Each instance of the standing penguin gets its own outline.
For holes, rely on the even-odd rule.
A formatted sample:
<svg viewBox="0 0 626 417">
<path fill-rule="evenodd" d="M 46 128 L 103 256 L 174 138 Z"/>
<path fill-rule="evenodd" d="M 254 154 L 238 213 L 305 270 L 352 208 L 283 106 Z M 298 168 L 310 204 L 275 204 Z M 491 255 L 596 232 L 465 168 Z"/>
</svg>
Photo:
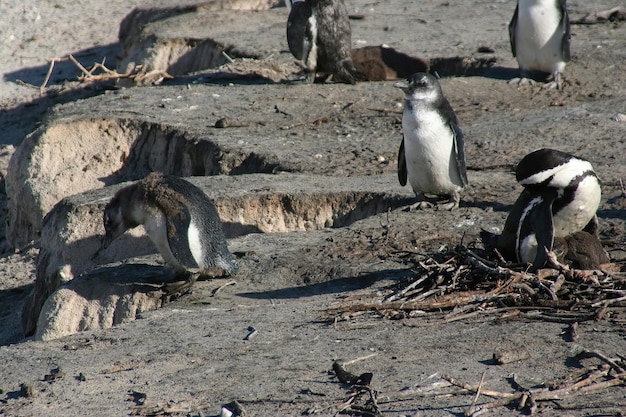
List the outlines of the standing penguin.
<svg viewBox="0 0 626 417">
<path fill-rule="evenodd" d="M 296 58 L 302 62 L 307 72 L 307 81 L 314 82 L 316 72 L 322 72 L 332 76 L 335 81 L 353 84 L 360 78 L 351 58 L 351 29 L 347 10 L 342 0 L 287 0 L 291 6 L 287 24 L 287 38 L 290 51 Z"/>
<path fill-rule="evenodd" d="M 118 191 L 106 207 L 104 213 L 104 225 L 106 233 L 103 242 L 103 248 L 107 248 L 111 241 L 128 230 L 140 225 L 144 226 L 147 233 L 167 263 L 179 274 L 190 272 L 202 272 L 213 266 L 219 267 L 228 274 L 234 274 L 238 269 L 236 262 L 227 247 L 220 218 L 215 207 L 209 198 L 197 187 L 187 181 L 177 177 L 164 175 L 160 173 L 152 173 L 143 179 Z"/>
<path fill-rule="evenodd" d="M 519 0 L 509 26 L 509 35 L 513 56 L 517 58 L 522 77 L 518 83 L 527 82 L 527 76 L 534 72 L 551 75 L 553 80 L 545 86 L 561 89 L 562 85 L 561 75 L 564 70 L 566 64 L 570 59 L 570 40 L 571 36 L 569 20 L 566 7 L 566 0 Z"/>
<path fill-rule="evenodd" d="M 400 88 L 407 95 L 402 120 L 403 137 L 398 154 L 398 180 L 403 187 L 409 181 L 419 201 L 410 208 L 423 208 L 430 204 L 424 200 L 423 193 L 450 196 L 450 201 L 441 207 L 451 210 L 458 207 L 460 202 L 460 191 L 468 184 L 467 180 L 463 136 L 455 113 L 445 97 L 437 80 L 431 75 L 424 73 L 415 73 L 406 81 L 394 83 L 394 87 Z"/>
<path fill-rule="evenodd" d="M 565 238 L 577 232 L 584 231 L 597 236 L 598 227 L 596 214 L 601 198 L 601 189 L 600 182 L 589 162 L 564 152 L 543 148 L 530 153 L 521 160 L 516 169 L 516 179 L 525 188 L 512 208 L 506 221 L 503 232 L 498 238 L 496 247 L 505 258 L 519 262 L 531 262 L 536 269 L 543 267 L 547 260 L 547 252 L 553 249 L 555 238 Z"/>
</svg>

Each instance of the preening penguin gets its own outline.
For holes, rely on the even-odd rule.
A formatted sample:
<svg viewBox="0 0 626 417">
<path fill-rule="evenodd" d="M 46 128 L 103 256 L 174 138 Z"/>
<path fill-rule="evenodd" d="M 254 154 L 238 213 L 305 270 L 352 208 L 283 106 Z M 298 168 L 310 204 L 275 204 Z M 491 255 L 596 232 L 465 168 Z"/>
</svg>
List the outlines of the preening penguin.
<svg viewBox="0 0 626 417">
<path fill-rule="evenodd" d="M 581 230 L 597 236 L 597 219 L 596 214 L 601 198 L 601 189 L 600 182 L 589 162 L 564 152 L 543 148 L 530 153 L 521 160 L 516 169 L 516 180 L 525 187 L 509 214 L 496 246 L 505 258 L 522 262 L 532 262 L 535 269 L 543 267 L 547 260 L 547 251 L 552 251 L 555 238 L 565 238 Z"/>
<path fill-rule="evenodd" d="M 353 84 L 360 78 L 351 58 L 351 29 L 347 10 L 342 0 L 288 0 L 291 6 L 287 24 L 287 38 L 290 51 L 296 58 L 302 62 L 307 72 L 307 81 L 314 82 L 316 72 L 322 72 L 332 76 L 335 81 Z"/>
<path fill-rule="evenodd" d="M 152 173 L 143 179 L 118 191 L 106 207 L 104 213 L 104 225 L 106 233 L 103 242 L 104 249 L 117 237 L 129 229 L 142 225 L 168 265 L 179 273 L 192 272 L 201 272 L 213 266 L 218 267 L 229 274 L 235 273 L 239 267 L 227 247 L 220 218 L 215 207 L 209 198 L 197 187 L 182 178 L 156 173 Z"/>
<path fill-rule="evenodd" d="M 562 85 L 561 75 L 564 70 L 566 64 L 570 59 L 570 40 L 571 36 L 569 20 L 566 5 L 566 0 L 518 0 L 515 11 L 509 26 L 509 35 L 513 56 L 517 58 L 522 77 L 519 82 L 528 81 L 525 77 L 534 72 L 552 75 L 553 81 L 545 85 L 561 89 Z"/>
<path fill-rule="evenodd" d="M 455 113 L 445 97 L 436 78 L 426 73 L 415 73 L 405 82 L 397 82 L 393 86 L 403 90 L 406 95 L 405 106 L 402 119 L 403 136 L 398 155 L 398 179 L 402 186 L 409 182 L 419 201 L 410 208 L 422 208 L 428 204 L 424 199 L 423 194 L 450 195 L 450 201 L 441 207 L 451 210 L 459 206 L 460 192 L 468 183 L 467 179 L 464 149 L 464 139 Z"/>
</svg>

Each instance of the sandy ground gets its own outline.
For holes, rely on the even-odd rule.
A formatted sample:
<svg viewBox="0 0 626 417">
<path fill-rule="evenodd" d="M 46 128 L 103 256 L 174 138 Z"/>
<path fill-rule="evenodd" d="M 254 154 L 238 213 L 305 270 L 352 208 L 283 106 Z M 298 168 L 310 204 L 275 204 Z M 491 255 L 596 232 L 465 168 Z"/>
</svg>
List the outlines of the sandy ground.
<svg viewBox="0 0 626 417">
<path fill-rule="evenodd" d="M 441 80 L 445 94 L 456 110 L 465 133 L 470 182 L 460 209 L 452 213 L 406 213 L 401 210 L 360 220 L 344 228 L 310 232 L 244 236 L 228 242 L 243 266 L 236 285 L 228 286 L 213 297 L 211 292 L 227 281 L 200 281 L 191 294 L 134 322 L 108 330 L 88 332 L 49 342 L 22 340 L 18 335 L 20 302 L 33 283 L 36 248 L 0 258 L 0 303 L 13 307 L 1 309 L 2 343 L 0 347 L 0 414 L 25 416 L 54 415 L 219 415 L 221 405 L 238 399 L 249 416 L 318 414 L 335 415 L 350 392 L 329 373 L 333 360 L 356 361 L 347 367 L 352 373 L 372 372 L 381 410 L 387 416 L 445 416 L 462 414 L 472 402 L 472 395 L 447 395 L 440 376 L 448 374 L 476 386 L 485 372 L 485 388 L 511 392 L 510 377 L 513 373 L 528 387 L 564 376 L 573 369 L 595 363 L 573 357 L 577 345 L 600 350 L 610 356 L 626 351 L 626 330 L 620 322 L 606 320 L 581 322 L 576 344 L 563 338 L 565 324 L 525 318 L 499 319 L 481 316 L 448 323 L 429 315 L 390 320 L 368 315 L 334 323 L 324 311 L 349 299 L 369 299 L 412 275 L 413 262 L 388 248 L 430 253 L 476 236 L 479 230 L 501 226 L 518 191 L 510 170 L 525 153 L 540 146 L 552 146 L 590 159 L 603 182 L 603 199 L 599 214 L 602 238 L 612 242 L 612 260 L 623 267 L 626 217 L 619 181 L 626 179 L 624 124 L 610 120 L 615 113 L 626 113 L 626 28 L 623 22 L 573 27 L 573 59 L 565 72 L 566 86 L 562 92 L 506 84 L 516 66 L 508 47 L 507 25 L 514 7 L 513 2 L 472 0 L 458 9 L 446 1 L 347 2 L 350 12 L 366 18 L 352 21 L 354 46 L 384 42 L 403 51 L 426 57 L 473 56 L 481 45 L 492 47 L 498 59 L 497 67 L 483 77 L 450 77 Z M 389 82 L 346 85 L 294 86 L 265 84 L 225 86 L 175 83 L 126 97 L 119 109 L 141 109 L 148 116 L 156 107 L 145 104 L 165 96 L 200 102 L 217 94 L 225 98 L 220 108 L 188 115 L 187 123 L 200 130 L 231 110 L 247 120 L 258 120 L 261 108 L 272 122 L 236 131 L 223 130 L 210 134 L 240 141 L 262 155 L 273 153 L 290 169 L 334 176 L 389 174 L 391 187 L 399 187 L 393 178 L 398 141 L 401 95 Z M 147 4 L 140 1 L 82 1 L 71 3 L 27 0 L 16 6 L 0 4 L 1 79 L 0 90 L 1 171 L 4 175 L 12 151 L 54 104 L 67 103 L 61 110 L 71 112 L 82 106 L 103 113 L 116 94 L 106 94 L 101 101 L 78 102 L 101 92 L 75 84 L 76 70 L 66 61 L 56 64 L 44 96 L 39 89 L 49 68 L 49 60 L 72 54 L 85 61 L 116 61 L 118 23 L 133 7 Z M 592 395 L 550 402 L 541 415 L 620 415 L 626 408 L 626 390 L 612 387 Z M 524 347 L 530 352 L 530 359 L 501 366 L 491 364 L 494 350 Z M 569 7 L 571 17 L 611 8 L 614 3 L 571 1 Z M 519 415 L 517 410 L 498 406 L 486 415 Z M 329 114 L 329 103 L 336 112 L 323 124 L 306 123 Z M 276 40 L 281 58 L 286 59 L 286 40 Z M 162 122 L 176 123 L 175 115 L 161 112 Z M 273 113 L 277 97 L 286 117 Z M 174 1 L 152 1 L 149 6 L 178 4 Z M 244 341 L 250 326 L 257 330 L 256 336 Z M 280 132 L 281 124 L 299 126 Z M 254 140 L 275 135 L 275 141 Z"/>
</svg>

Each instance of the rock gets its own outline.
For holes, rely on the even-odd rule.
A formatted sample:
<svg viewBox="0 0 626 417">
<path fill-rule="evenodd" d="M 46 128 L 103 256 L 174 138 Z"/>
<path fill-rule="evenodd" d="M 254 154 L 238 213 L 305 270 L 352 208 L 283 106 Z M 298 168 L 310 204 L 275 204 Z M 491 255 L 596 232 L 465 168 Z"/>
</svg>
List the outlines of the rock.
<svg viewBox="0 0 626 417">
<path fill-rule="evenodd" d="M 396 178 L 392 175 L 382 175 L 371 177 L 336 178 L 312 175 L 282 173 L 278 175 L 260 174 L 233 176 L 189 177 L 189 181 L 198 186 L 213 200 L 223 222 L 227 237 L 234 237 L 249 233 L 317 230 L 326 227 L 341 227 L 363 218 L 407 204 L 414 198 L 407 188 L 396 188 L 389 191 Z M 44 219 L 39 257 L 37 263 L 37 275 L 34 288 L 27 300 L 22 313 L 22 324 L 25 336 L 33 333 L 43 304 L 50 295 L 76 277 L 100 266 L 156 252 L 141 226 L 116 239 L 106 250 L 99 251 L 104 230 L 102 218 L 104 207 L 117 190 L 128 184 L 122 183 L 66 198 L 59 202 Z"/>
<path fill-rule="evenodd" d="M 139 313 L 159 308 L 162 304 L 164 293 L 161 289 L 161 284 L 172 276 L 166 270 L 157 266 L 141 265 L 123 265 L 116 267 L 104 268 L 67 283 L 54 292 L 43 304 L 37 323 L 37 330 L 34 336 L 34 340 L 50 340 L 82 331 L 108 328 L 118 324 L 134 320 Z"/>
<path fill-rule="evenodd" d="M 237 150 L 224 150 L 211 141 L 201 140 L 183 130 L 162 124 L 149 123 L 140 119 L 136 120 L 117 118 L 106 119 L 62 118 L 52 118 L 49 122 L 28 136 L 17 149 L 10 162 L 6 181 L 7 193 L 9 197 L 7 239 L 9 245 L 13 248 L 23 247 L 39 237 L 44 216 L 64 197 L 124 181 L 139 179 L 153 170 L 181 176 L 229 173 L 239 165 L 247 163 L 246 156 Z M 249 166 L 250 171 L 271 171 L 260 162 Z"/>
<path fill-rule="evenodd" d="M 166 75 L 178 76 L 219 66 L 228 62 L 230 58 L 261 58 L 280 48 L 280 40 L 284 39 L 287 16 L 285 10 L 266 10 L 279 4 L 279 0 L 218 0 L 183 6 L 167 8 L 137 8 L 124 18 L 120 26 L 119 39 L 122 46 L 121 59 L 118 64 L 117 71 L 123 74 L 137 73 L 135 77 L 118 79 L 121 85 L 147 85 L 160 82 Z M 276 44 L 269 45 L 258 42 L 257 31 L 276 31 Z M 211 24 L 218 21 L 220 25 Z"/>
</svg>

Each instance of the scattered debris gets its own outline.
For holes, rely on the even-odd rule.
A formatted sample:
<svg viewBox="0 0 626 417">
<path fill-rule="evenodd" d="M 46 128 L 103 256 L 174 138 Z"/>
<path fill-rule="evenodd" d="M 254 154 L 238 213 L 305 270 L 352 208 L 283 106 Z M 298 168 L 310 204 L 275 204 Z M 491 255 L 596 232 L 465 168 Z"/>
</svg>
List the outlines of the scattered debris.
<svg viewBox="0 0 626 417">
<path fill-rule="evenodd" d="M 524 347 L 519 347 L 521 348 L 513 349 L 501 350 L 494 352 L 493 357 L 493 362 L 496 364 L 501 365 L 516 362 L 523 360 L 529 359 L 531 356 L 528 350 Z"/>
<path fill-rule="evenodd" d="M 570 24 L 594 24 L 610 22 L 614 22 L 626 20 L 626 9 L 619 7 L 615 7 L 601 12 L 589 13 L 581 18 L 570 20 Z"/>
<path fill-rule="evenodd" d="M 50 372 L 51 373 L 44 376 L 44 381 L 51 382 L 56 381 L 54 380 L 60 379 L 64 377 L 64 374 L 59 367 L 58 367 L 51 370 Z"/>
<path fill-rule="evenodd" d="M 222 406 L 221 408 L 220 417 L 233 417 L 244 416 L 245 412 L 243 408 L 239 402 L 236 400 Z"/>
<path fill-rule="evenodd" d="M 19 396 L 21 397 L 28 398 L 32 398 L 35 396 L 35 392 L 34 388 L 30 385 L 25 383 L 21 383 L 20 385 Z"/>
<path fill-rule="evenodd" d="M 135 405 L 140 407 L 145 405 L 147 398 L 147 394 L 140 392 L 132 390 L 131 389 L 128 393 L 129 397 L 129 401 L 131 401 L 136 404 Z"/>
<path fill-rule="evenodd" d="M 383 415 L 377 403 L 377 392 L 372 388 L 370 384 L 374 374 L 368 372 L 357 376 L 345 370 L 339 361 L 334 361 L 332 367 L 333 371 L 341 383 L 352 385 L 348 399 L 343 403 L 341 408 L 336 414 L 345 414 L 370 417 L 381 416 Z"/>
<path fill-rule="evenodd" d="M 626 122 L 626 114 L 620 113 L 615 113 L 611 118 L 612 121 L 621 122 Z"/>
<path fill-rule="evenodd" d="M 257 331 L 253 326 L 250 326 L 246 329 L 248 330 L 248 334 L 245 336 L 243 340 L 250 340 L 256 336 L 258 332 Z"/>
<path fill-rule="evenodd" d="M 441 376 L 452 385 L 477 394 L 472 405 L 464 415 L 475 415 L 486 410 L 501 406 L 516 406 L 518 410 L 526 412 L 531 415 L 536 413 L 542 406 L 541 402 L 549 403 L 592 393 L 615 386 L 626 386 L 626 364 L 622 358 L 615 360 L 609 358 L 597 351 L 590 351 L 583 348 L 580 355 L 590 353 L 608 363 L 613 363 L 584 369 L 577 369 L 559 380 L 546 383 L 534 388 L 526 389 L 516 383 L 517 391 L 513 392 L 504 392 L 482 389 L 484 374 L 479 385 L 475 386 L 462 382 L 450 376 Z M 496 401 L 475 405 L 478 394 L 497 399 Z"/>
</svg>

